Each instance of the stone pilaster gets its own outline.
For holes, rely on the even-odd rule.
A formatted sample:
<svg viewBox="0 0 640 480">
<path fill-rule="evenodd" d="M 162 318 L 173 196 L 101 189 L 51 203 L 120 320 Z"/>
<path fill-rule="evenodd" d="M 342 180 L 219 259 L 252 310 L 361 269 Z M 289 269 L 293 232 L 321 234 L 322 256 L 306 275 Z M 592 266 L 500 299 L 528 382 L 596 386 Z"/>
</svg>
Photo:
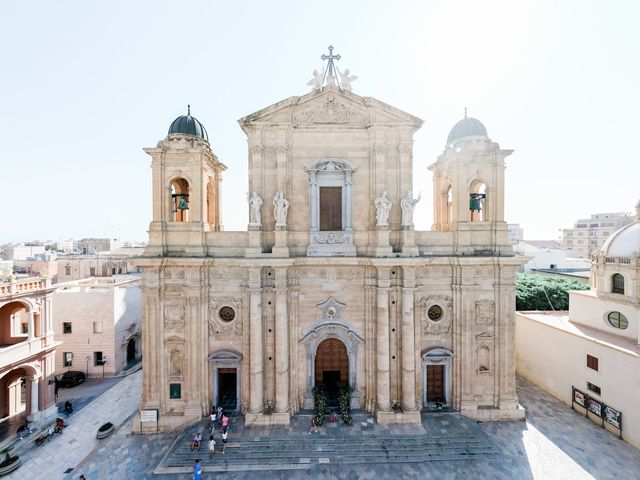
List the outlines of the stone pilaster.
<svg viewBox="0 0 640 480">
<path fill-rule="evenodd" d="M 415 379 L 415 354 L 414 347 L 415 343 L 414 328 L 414 289 L 406 287 L 402 289 L 402 350 L 401 355 L 402 377 L 402 406 L 403 410 L 410 411 L 416 410 Z"/>
<path fill-rule="evenodd" d="M 250 292 L 250 395 L 249 412 L 255 414 L 262 413 L 264 409 L 263 367 L 263 342 L 262 319 L 262 291 L 259 286 L 251 285 Z"/>
<path fill-rule="evenodd" d="M 34 331 L 35 327 L 34 320 L 34 312 L 29 310 L 28 315 L 28 335 L 27 339 L 30 340 L 34 338 Z"/>
<path fill-rule="evenodd" d="M 276 369 L 275 388 L 275 407 L 276 413 L 284 413 L 289 412 L 289 336 L 287 302 L 287 267 L 275 267 L 275 283 L 276 287 L 275 312 L 275 331 L 276 335 L 275 350 Z"/>
<path fill-rule="evenodd" d="M 287 226 L 275 226 L 275 244 L 272 249 L 272 257 L 281 257 L 285 258 L 289 257 L 288 238 Z"/>
<path fill-rule="evenodd" d="M 390 388 L 389 329 L 389 267 L 383 267 L 378 269 L 378 276 L 376 322 L 376 412 L 389 412 L 391 408 L 390 401 Z"/>
</svg>

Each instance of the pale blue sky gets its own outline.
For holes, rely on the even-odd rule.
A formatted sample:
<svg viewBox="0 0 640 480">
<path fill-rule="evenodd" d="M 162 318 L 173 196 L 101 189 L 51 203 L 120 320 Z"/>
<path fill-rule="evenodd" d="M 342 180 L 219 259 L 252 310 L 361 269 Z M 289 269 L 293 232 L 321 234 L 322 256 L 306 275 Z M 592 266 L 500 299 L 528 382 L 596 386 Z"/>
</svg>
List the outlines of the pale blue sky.
<svg viewBox="0 0 640 480">
<path fill-rule="evenodd" d="M 507 164 L 506 221 L 520 223 L 529 239 L 558 238 L 558 230 L 593 212 L 631 210 L 640 196 L 640 157 L 638 153 L 640 97 L 640 2 L 552 1 L 320 1 L 207 1 L 82 1 L 4 2 L 0 16 L 0 174 L 4 192 L 1 213 L 0 242 L 111 235 L 130 240 L 145 240 L 151 213 L 151 160 L 142 150 L 163 138 L 171 121 L 192 105 L 192 113 L 207 127 L 213 150 L 228 167 L 223 184 L 223 221 L 227 230 L 246 229 L 247 147 L 237 119 L 290 96 L 305 94 L 312 70 L 322 67 L 319 57 L 331 43 L 342 57 L 338 65 L 359 76 L 353 92 L 378 98 L 425 120 L 414 141 L 414 192 L 422 191 L 423 199 L 416 211 L 416 227 L 429 229 L 432 221 L 431 173 L 426 169 L 442 151 L 450 127 L 463 116 L 463 107 L 485 124 L 490 137 L 504 148 L 516 149 Z"/>
</svg>

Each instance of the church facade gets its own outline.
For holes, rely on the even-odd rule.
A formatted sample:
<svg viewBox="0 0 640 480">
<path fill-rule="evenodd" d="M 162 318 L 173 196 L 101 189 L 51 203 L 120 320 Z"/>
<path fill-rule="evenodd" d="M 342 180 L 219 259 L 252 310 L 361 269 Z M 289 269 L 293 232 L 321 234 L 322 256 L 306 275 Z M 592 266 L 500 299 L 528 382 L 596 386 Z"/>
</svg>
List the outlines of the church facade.
<svg viewBox="0 0 640 480">
<path fill-rule="evenodd" d="M 143 386 L 141 419 L 157 418 L 157 425 L 138 422 L 141 429 L 171 429 L 197 420 L 218 404 L 245 416 L 247 424 L 286 424 L 298 410 L 313 408 L 313 387 L 323 386 L 331 395 L 339 385 L 352 387 L 351 406 L 373 413 L 380 423 L 418 423 L 421 412 L 438 402 L 473 418 L 491 420 L 524 418 L 516 397 L 514 340 L 515 278 L 522 260 L 513 254 L 504 217 L 504 159 L 511 153 L 490 140 L 482 123 L 466 116 L 451 131 L 444 151 L 432 166 L 434 186 L 434 224 L 431 231 L 414 231 L 413 213 L 420 198 L 412 197 L 413 135 L 423 124 L 419 118 L 372 98 L 351 93 L 351 78 L 335 70 L 331 61 L 308 95 L 289 98 L 238 120 L 248 140 L 250 218 L 246 232 L 224 232 L 221 222 L 221 174 L 226 168 L 212 151 L 205 128 L 191 114 L 177 118 L 157 147 L 144 149 L 152 158 L 153 186 L 153 218 L 149 228 L 149 245 L 138 264 L 143 276 Z"/>
</svg>

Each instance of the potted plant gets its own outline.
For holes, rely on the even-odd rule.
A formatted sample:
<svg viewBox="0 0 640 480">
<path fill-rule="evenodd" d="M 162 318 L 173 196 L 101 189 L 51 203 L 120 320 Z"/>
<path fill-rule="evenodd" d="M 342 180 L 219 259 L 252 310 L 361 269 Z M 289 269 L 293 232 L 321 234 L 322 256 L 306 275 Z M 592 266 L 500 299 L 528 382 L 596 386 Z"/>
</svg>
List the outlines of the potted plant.
<svg viewBox="0 0 640 480">
<path fill-rule="evenodd" d="M 21 461 L 19 455 L 12 455 L 8 452 L 13 449 L 13 445 L 0 451 L 0 455 L 4 455 L 3 459 L 0 463 L 0 477 L 14 471 L 21 465 Z"/>
<path fill-rule="evenodd" d="M 106 423 L 99 427 L 96 437 L 98 439 L 102 439 L 107 437 L 113 433 L 114 429 L 114 425 L 110 422 L 106 422 Z"/>
</svg>

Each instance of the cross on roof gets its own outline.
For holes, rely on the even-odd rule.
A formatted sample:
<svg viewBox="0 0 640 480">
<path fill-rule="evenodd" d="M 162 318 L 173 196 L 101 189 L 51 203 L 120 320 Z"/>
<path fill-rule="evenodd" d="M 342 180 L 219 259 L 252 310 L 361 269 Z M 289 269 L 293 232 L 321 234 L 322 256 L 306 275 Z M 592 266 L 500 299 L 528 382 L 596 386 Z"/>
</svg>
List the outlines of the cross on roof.
<svg viewBox="0 0 640 480">
<path fill-rule="evenodd" d="M 325 70 L 325 74 L 323 78 L 323 83 L 327 76 L 332 77 L 336 77 L 336 68 L 334 64 L 334 60 L 340 60 L 341 58 L 340 54 L 334 55 L 333 54 L 334 47 L 331 45 L 328 47 L 329 51 L 329 55 L 321 54 L 321 60 L 328 60 L 327 69 Z"/>
</svg>

